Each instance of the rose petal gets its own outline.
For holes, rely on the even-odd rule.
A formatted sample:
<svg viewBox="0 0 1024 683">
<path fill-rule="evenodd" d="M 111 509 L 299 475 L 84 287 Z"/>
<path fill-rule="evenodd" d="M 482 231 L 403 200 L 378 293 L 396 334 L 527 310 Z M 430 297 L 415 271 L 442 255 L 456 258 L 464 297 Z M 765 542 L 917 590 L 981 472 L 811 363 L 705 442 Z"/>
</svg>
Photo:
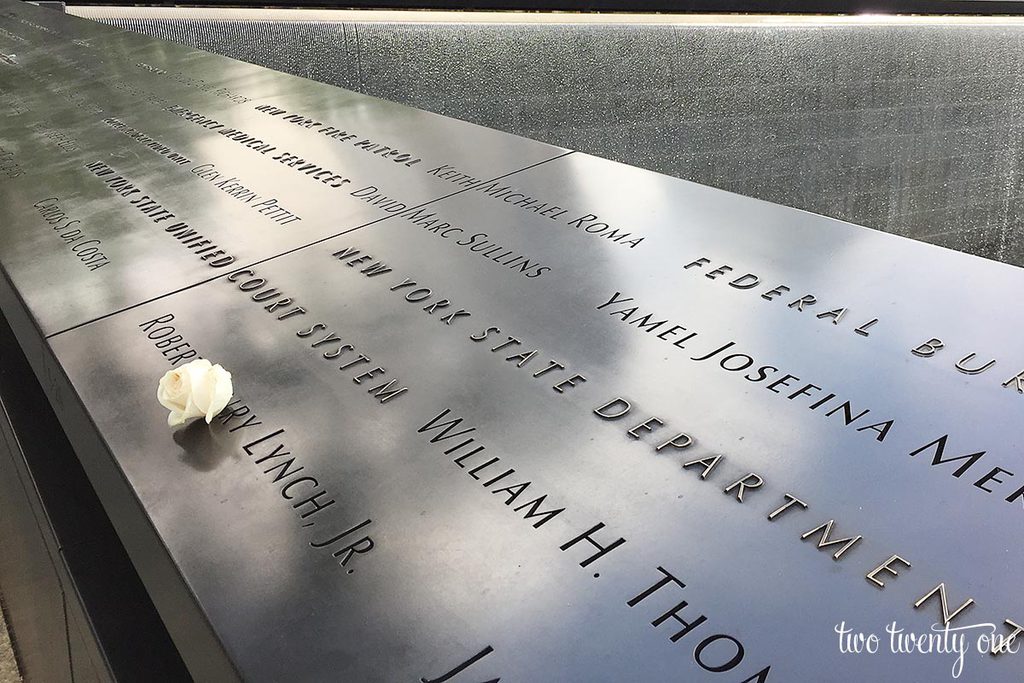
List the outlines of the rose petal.
<svg viewBox="0 0 1024 683">
<path fill-rule="evenodd" d="M 190 379 L 189 374 L 181 369 L 176 369 L 167 372 L 160 381 L 157 393 L 158 402 L 169 410 L 184 410 L 190 389 Z"/>
<path fill-rule="evenodd" d="M 219 364 L 213 366 L 207 376 L 211 381 L 209 401 L 206 412 L 206 422 L 209 424 L 216 415 L 224 409 L 231 398 L 233 393 L 233 388 L 231 378 L 231 374 L 225 370 Z"/>
<path fill-rule="evenodd" d="M 209 406 L 213 389 L 211 379 L 212 370 L 204 370 L 200 376 L 193 378 L 191 396 L 190 394 L 191 403 L 201 414 L 205 414 Z"/>
<path fill-rule="evenodd" d="M 192 361 L 181 368 L 189 377 L 189 392 L 187 401 L 185 402 L 186 412 L 204 414 L 206 401 L 205 397 L 208 390 L 206 386 L 206 376 L 211 366 L 209 361 L 203 360 Z"/>
</svg>

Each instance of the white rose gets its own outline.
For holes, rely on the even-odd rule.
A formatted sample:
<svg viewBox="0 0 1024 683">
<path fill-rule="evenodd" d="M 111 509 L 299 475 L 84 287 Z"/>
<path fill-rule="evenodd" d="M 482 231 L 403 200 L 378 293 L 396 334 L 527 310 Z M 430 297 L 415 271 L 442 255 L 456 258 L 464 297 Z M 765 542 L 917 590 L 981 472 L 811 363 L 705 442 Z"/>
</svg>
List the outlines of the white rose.
<svg viewBox="0 0 1024 683">
<path fill-rule="evenodd" d="M 219 365 L 212 365 L 207 359 L 197 359 L 177 369 L 168 371 L 160 380 L 157 393 L 158 401 L 170 411 L 167 422 L 171 426 L 179 425 L 194 417 L 205 416 L 207 424 L 227 405 L 233 394 L 231 374 Z"/>
</svg>

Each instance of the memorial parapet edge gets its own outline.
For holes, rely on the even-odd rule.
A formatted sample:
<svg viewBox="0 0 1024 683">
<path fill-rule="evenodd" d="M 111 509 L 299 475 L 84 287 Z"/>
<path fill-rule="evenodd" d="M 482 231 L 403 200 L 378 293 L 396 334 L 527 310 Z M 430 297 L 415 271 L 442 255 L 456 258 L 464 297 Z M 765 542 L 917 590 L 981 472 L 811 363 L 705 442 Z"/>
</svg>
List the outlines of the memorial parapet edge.
<svg viewBox="0 0 1024 683">
<path fill-rule="evenodd" d="M 1019 269 L 437 117 L 196 51 L 3 2 L 0 84 L 9 112 L 0 129 L 3 163 L 2 300 L 137 567 L 190 668 L 258 680 L 442 681 L 610 681 L 1009 680 L 1021 674 L 1021 654 L 978 652 L 1024 624 L 1024 597 L 1015 584 L 1024 554 L 1014 536 L 1024 507 L 1024 475 L 1019 458 L 1024 359 L 1014 334 L 1024 322 L 1015 294 L 1024 282 Z M 217 420 L 171 431 L 153 394 L 160 375 L 199 356 L 221 363 L 235 375 L 235 399 Z M 337 189 L 275 158 L 292 153 L 355 181 Z M 272 198 L 302 221 L 286 223 L 254 210 L 244 193 Z M 75 230 L 100 243 L 109 266 L 75 252 Z M 33 23 L 61 34 L 40 48 Z M 232 126 L 275 150 L 221 133 Z M 201 237 L 165 230 L 173 219 Z M 343 141 L 325 127 L 367 136 Z"/>
</svg>

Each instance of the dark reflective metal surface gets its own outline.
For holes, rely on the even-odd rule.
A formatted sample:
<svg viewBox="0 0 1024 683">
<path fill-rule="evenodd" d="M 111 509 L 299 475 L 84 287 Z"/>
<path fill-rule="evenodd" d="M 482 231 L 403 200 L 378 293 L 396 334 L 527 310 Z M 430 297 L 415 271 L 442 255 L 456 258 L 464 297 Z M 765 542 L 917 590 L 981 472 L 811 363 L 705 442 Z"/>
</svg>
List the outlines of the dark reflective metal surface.
<svg viewBox="0 0 1024 683">
<path fill-rule="evenodd" d="M 216 233 L 225 247 L 249 257 L 205 277 L 166 271 L 177 257 L 125 255 L 125 267 L 140 284 L 105 284 L 115 296 L 152 287 L 160 298 L 121 310 L 80 307 L 82 325 L 67 331 L 45 326 L 58 298 L 79 301 L 82 278 L 44 284 L 25 275 L 32 260 L 31 204 L 7 189 L 3 211 L 22 238 L 4 235 L 0 256 L 13 288 L 1 283 L 0 298 L 134 561 L 190 668 L 255 680 L 457 681 L 946 680 L 957 670 L 957 653 L 891 653 L 887 625 L 925 635 L 942 616 L 937 595 L 915 608 L 940 582 L 947 593 L 951 625 L 967 635 L 961 680 L 1004 681 L 1020 674 L 1022 655 L 983 656 L 975 649 L 978 634 L 1024 620 L 1016 573 L 1024 554 L 1014 536 L 1022 506 L 1018 372 L 1024 365 L 1014 333 L 1024 322 L 1015 298 L 1024 277 L 1019 269 L 575 153 L 362 227 L 349 218 L 309 247 L 264 239 L 257 254 L 235 230 Z M 158 378 L 190 349 L 233 372 L 236 400 L 218 420 L 171 430 L 154 395 Z M 469 163 L 512 170 L 560 153 L 447 122 Z M 185 218 L 248 215 L 198 177 L 174 177 L 162 192 L 183 204 Z M 238 80 L 282 88 L 277 106 L 306 109 L 349 97 L 239 65 Z M 55 187 L 78 187 L 69 208 L 124 209 L 70 161 Z M 238 118 L 311 150 L 317 133 L 257 117 L 252 102 Z M 390 170 L 379 177 L 424 200 L 448 180 Z M 842 653 L 836 627 L 881 637 L 876 654 Z M 102 40 L 142 61 L 162 48 L 115 34 Z M 329 210 L 316 192 L 296 183 L 293 195 L 312 220 Z M 158 130 L 177 144 L 201 147 L 205 137 L 183 124 Z M 15 289 L 51 336 L 42 344 L 15 298 Z M 415 115 L 384 108 L 382 127 Z M 139 150 L 138 173 L 163 168 Z M 149 235 L 137 217 L 118 234 Z M 179 59 L 219 65 L 218 57 L 188 54 Z M 814 547 L 829 521 L 832 545 Z M 431 144 L 421 130 L 408 144 Z M 293 176 L 274 168 L 283 187 Z"/>
<path fill-rule="evenodd" d="M 0 135 L 8 166 L 22 172 L 2 185 L 2 202 L 13 227 L 0 233 L 5 269 L 20 288 L 44 332 L 50 334 L 217 275 L 217 260 L 234 256 L 238 264 L 254 262 L 386 216 L 388 210 L 425 203 L 461 188 L 428 172 L 447 165 L 475 178 L 487 180 L 561 154 L 564 150 L 191 50 L 51 13 L 43 19 L 74 37 L 83 25 L 90 45 L 67 42 L 37 48 L 41 30 L 9 16 L 8 33 L 22 32 L 27 44 L 0 33 L 2 81 L 7 100 Z M 183 221 L 207 242 L 189 246 L 165 231 Z M 126 177 L 127 187 L 111 186 L 83 167 L 99 161 L 113 170 L 106 178 Z M 289 109 L 275 115 L 255 110 L 261 103 Z M 205 126 L 184 119 L 181 109 L 204 116 Z M 63 291 L 51 286 L 70 277 L 81 283 Z M 12 17 L 41 15 L 11 4 Z M 144 215 L 144 196 L 160 205 Z M 237 128 L 241 140 L 219 134 Z M 98 251 L 81 258 L 73 249 Z M 37 202 L 53 210 L 41 215 Z M 108 261 L 88 261 L 99 253 Z M 298 123 L 284 120 L 299 113 Z"/>
</svg>

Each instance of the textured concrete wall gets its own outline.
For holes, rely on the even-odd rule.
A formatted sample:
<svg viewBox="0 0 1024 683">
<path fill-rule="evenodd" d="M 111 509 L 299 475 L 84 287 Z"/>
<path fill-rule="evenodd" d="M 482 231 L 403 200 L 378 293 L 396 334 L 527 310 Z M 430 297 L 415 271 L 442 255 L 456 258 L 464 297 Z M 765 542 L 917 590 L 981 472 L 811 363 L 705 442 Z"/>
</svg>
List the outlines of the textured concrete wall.
<svg viewBox="0 0 1024 683">
<path fill-rule="evenodd" d="M 232 19 L 204 16 L 189 18 L 109 18 L 110 23 L 336 85 L 691 180 L 1020 265 L 1024 263 L 1022 212 L 1022 110 L 1024 106 L 1024 23 L 902 23 L 798 22 L 654 23 L 650 24 L 414 22 Z"/>
<path fill-rule="evenodd" d="M 21 680 L 8 633 L 2 610 L 0 610 L 0 683 L 19 683 Z"/>
</svg>

